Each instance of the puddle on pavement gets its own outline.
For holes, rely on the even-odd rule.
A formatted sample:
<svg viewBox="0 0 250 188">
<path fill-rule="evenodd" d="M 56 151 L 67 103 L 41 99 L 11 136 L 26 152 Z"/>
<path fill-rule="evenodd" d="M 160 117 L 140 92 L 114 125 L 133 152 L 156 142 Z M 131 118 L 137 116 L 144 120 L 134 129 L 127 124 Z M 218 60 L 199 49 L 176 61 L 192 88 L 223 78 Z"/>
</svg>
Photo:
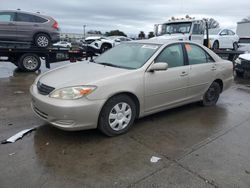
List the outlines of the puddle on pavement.
<svg viewBox="0 0 250 188">
<path fill-rule="evenodd" d="M 41 73 L 49 71 L 50 69 L 48 69 L 45 67 L 45 63 L 43 61 L 40 70 L 37 71 L 32 73 L 23 72 L 20 70 L 13 64 L 9 62 L 0 62 L 0 80 L 1 78 L 18 77 L 26 77 L 28 75 L 38 76 Z M 67 61 L 66 61 L 64 62 L 55 63 L 51 64 L 51 69 L 55 68 L 61 66 L 68 64 L 70 63 Z"/>
</svg>

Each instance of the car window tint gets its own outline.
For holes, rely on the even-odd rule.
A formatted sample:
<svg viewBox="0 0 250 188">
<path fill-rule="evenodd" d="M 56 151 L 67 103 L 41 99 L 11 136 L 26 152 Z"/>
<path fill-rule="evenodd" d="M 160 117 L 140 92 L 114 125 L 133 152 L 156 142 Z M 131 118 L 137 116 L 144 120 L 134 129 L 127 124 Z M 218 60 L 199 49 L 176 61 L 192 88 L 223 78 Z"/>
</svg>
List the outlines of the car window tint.
<svg viewBox="0 0 250 188">
<path fill-rule="evenodd" d="M 235 33 L 233 31 L 229 30 L 228 31 L 229 35 L 235 35 Z"/>
<path fill-rule="evenodd" d="M 168 65 L 169 68 L 183 66 L 184 64 L 184 60 L 182 46 L 179 44 L 175 45 L 172 45 L 168 47 L 165 48 L 161 53 L 155 60 L 155 63 L 161 62 L 165 62 L 169 64 Z"/>
<path fill-rule="evenodd" d="M 39 22 L 37 20 L 39 19 L 35 18 L 38 16 L 35 16 L 23 13 L 17 13 L 17 21 L 20 22 Z"/>
<path fill-rule="evenodd" d="M 196 45 L 190 44 L 185 44 L 185 48 L 187 52 L 188 57 L 189 65 L 201 64 L 210 62 L 214 62 L 214 61 L 208 53 L 200 47 Z"/>
<path fill-rule="evenodd" d="M 224 35 L 228 35 L 228 34 L 227 30 L 224 30 L 219 34 Z"/>
<path fill-rule="evenodd" d="M 0 22 L 9 22 L 14 20 L 14 13 L 9 13 L 5 12 L 7 13 L 0 13 Z"/>
<path fill-rule="evenodd" d="M 48 21 L 48 20 L 38 16 L 34 16 L 33 14 L 33 21 L 37 23 L 44 23 Z"/>
<path fill-rule="evenodd" d="M 201 24 L 196 23 L 195 25 L 194 23 L 193 29 L 193 33 L 191 34 L 203 34 L 204 32 L 203 25 Z"/>
</svg>

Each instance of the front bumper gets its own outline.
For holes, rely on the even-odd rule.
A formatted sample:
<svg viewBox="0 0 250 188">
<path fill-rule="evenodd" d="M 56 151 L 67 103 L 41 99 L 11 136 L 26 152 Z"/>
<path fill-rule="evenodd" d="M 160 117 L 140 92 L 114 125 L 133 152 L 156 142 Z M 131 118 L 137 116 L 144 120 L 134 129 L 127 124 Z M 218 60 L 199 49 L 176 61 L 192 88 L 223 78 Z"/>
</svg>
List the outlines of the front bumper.
<svg viewBox="0 0 250 188">
<path fill-rule="evenodd" d="M 35 114 L 47 122 L 60 129 L 73 131 L 80 130 L 93 129 L 97 127 L 99 114 L 103 105 L 106 102 L 103 100 L 90 100 L 83 98 L 76 100 L 63 100 L 50 98 L 46 96 L 39 94 L 36 85 L 31 85 L 30 91 L 32 98 L 31 106 Z"/>
</svg>

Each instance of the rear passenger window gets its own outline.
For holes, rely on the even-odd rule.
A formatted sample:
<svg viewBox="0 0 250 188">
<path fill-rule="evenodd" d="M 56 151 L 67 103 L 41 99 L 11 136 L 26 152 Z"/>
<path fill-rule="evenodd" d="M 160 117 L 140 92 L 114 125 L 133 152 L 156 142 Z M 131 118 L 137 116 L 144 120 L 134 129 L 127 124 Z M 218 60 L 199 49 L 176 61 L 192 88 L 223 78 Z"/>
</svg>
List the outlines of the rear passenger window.
<svg viewBox="0 0 250 188">
<path fill-rule="evenodd" d="M 17 21 L 20 22 L 35 22 L 33 20 L 33 16 L 28 14 L 21 13 L 17 13 Z"/>
<path fill-rule="evenodd" d="M 4 12 L 6 13 L 0 13 L 0 22 L 9 22 L 14 20 L 14 13 L 8 12 Z"/>
<path fill-rule="evenodd" d="M 175 44 L 177 45 L 172 45 L 168 47 L 165 48 L 161 53 L 155 60 L 155 63 L 160 62 L 164 62 L 168 63 L 168 67 L 171 68 L 175 67 L 184 66 L 184 60 L 182 46 L 179 44 Z"/>
<path fill-rule="evenodd" d="M 38 16 L 33 16 L 33 21 L 37 23 L 44 23 L 48 21 L 48 20 Z"/>
<path fill-rule="evenodd" d="M 188 57 L 189 65 L 193 65 L 206 63 L 210 62 L 214 62 L 214 61 L 208 53 L 200 47 L 196 45 L 190 44 L 185 44 L 185 46 L 187 53 Z"/>
</svg>

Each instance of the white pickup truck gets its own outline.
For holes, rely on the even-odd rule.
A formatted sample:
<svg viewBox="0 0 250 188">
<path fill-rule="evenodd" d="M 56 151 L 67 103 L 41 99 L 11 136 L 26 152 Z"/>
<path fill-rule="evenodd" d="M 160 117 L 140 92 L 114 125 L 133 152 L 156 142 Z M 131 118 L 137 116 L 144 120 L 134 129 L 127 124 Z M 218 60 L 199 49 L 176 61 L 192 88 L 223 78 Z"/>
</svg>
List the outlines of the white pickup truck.
<svg viewBox="0 0 250 188">
<path fill-rule="evenodd" d="M 205 27 L 206 29 L 205 22 L 202 20 L 198 20 L 189 18 L 187 19 L 174 19 L 162 24 L 156 24 L 155 26 L 155 30 L 156 38 L 172 40 L 176 40 L 185 41 L 189 40 L 203 45 L 204 43 L 204 39 Z"/>
</svg>

